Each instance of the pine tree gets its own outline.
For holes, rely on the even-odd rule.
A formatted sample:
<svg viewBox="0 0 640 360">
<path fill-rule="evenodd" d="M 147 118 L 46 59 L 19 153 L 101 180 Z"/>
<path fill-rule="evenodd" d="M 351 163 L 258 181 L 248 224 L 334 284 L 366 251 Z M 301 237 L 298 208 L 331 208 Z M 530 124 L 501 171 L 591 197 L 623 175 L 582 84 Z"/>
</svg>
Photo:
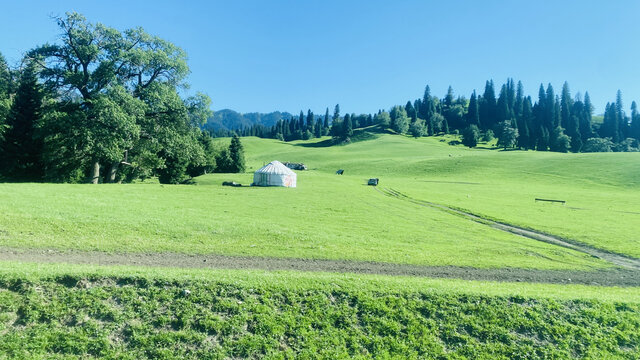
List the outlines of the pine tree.
<svg viewBox="0 0 640 360">
<path fill-rule="evenodd" d="M 343 124 L 343 132 L 342 136 L 345 138 L 349 138 L 354 135 L 353 134 L 353 120 L 351 115 L 347 113 L 344 117 Z"/>
<path fill-rule="evenodd" d="M 470 124 L 467 128 L 466 127 L 462 134 L 462 143 L 466 146 L 472 148 L 472 147 L 476 147 L 479 139 L 479 131 L 478 127 L 474 124 Z"/>
<path fill-rule="evenodd" d="M 506 85 L 507 91 L 507 103 L 509 111 L 509 118 L 511 119 L 515 119 L 515 113 L 514 108 L 515 110 L 516 94 L 516 89 L 515 87 L 513 78 L 509 78 Z"/>
<path fill-rule="evenodd" d="M 589 94 L 585 91 L 584 102 L 584 108 L 580 118 L 580 123 L 579 127 L 581 134 L 582 140 L 585 144 L 588 139 L 593 137 L 592 124 L 592 120 L 593 106 L 591 103 Z"/>
<path fill-rule="evenodd" d="M 496 123 L 497 125 L 497 114 L 496 107 L 497 109 L 496 101 L 494 85 L 492 80 L 486 82 L 485 86 L 485 90 L 483 95 L 482 100 L 479 104 L 480 112 L 480 121 L 481 129 L 485 130 L 493 128 Z"/>
<path fill-rule="evenodd" d="M 443 104 L 445 108 L 449 108 L 449 107 L 453 106 L 454 96 L 452 86 L 449 86 L 447 92 L 447 94 L 444 99 Z"/>
<path fill-rule="evenodd" d="M 568 129 L 569 133 L 568 134 L 570 137 L 576 135 L 570 133 L 575 129 L 570 129 L 569 124 L 571 120 L 571 114 L 572 100 L 570 95 L 569 84 L 565 81 L 563 85 L 561 99 L 561 103 L 560 126 L 563 128 Z"/>
<path fill-rule="evenodd" d="M 517 85 L 517 89 L 514 106 L 513 112 L 516 119 L 520 119 L 522 116 L 523 111 L 524 93 L 523 83 L 520 80 Z"/>
<path fill-rule="evenodd" d="M 531 100 L 528 96 L 522 103 L 522 111 L 519 117 L 518 134 L 518 147 L 524 149 L 531 149 L 531 137 L 529 129 L 530 127 L 531 119 L 533 115 L 532 110 Z"/>
<path fill-rule="evenodd" d="M 36 66 L 30 61 L 21 73 L 16 94 L 6 121 L 8 129 L 5 135 L 4 146 L 0 146 L 0 161 L 2 172 L 12 179 L 22 181 L 33 181 L 40 180 L 44 175 L 44 169 L 41 159 L 43 145 L 42 140 L 36 133 L 36 124 L 40 117 L 43 98 L 43 91 L 37 80 Z"/>
<path fill-rule="evenodd" d="M 231 141 L 229 148 L 229 157 L 231 160 L 231 167 L 230 172 L 237 173 L 241 173 L 245 171 L 245 162 L 243 145 L 242 145 L 238 136 L 234 135 Z"/>
<path fill-rule="evenodd" d="M 539 151 L 546 151 L 548 150 L 549 142 L 549 132 L 546 127 L 545 127 L 541 124 L 540 123 L 539 130 L 539 134 L 536 145 L 536 150 Z"/>
<path fill-rule="evenodd" d="M 334 112 L 332 120 L 335 121 L 340 119 L 340 108 L 339 104 L 336 104 L 335 109 L 334 107 Z"/>
<path fill-rule="evenodd" d="M 414 107 L 411 101 L 408 101 L 406 105 L 405 106 L 405 110 L 407 114 L 408 117 L 412 119 L 411 120 L 412 123 L 416 121 L 417 117 L 417 115 Z"/>
<path fill-rule="evenodd" d="M 560 97 L 556 95 L 556 97 L 554 103 L 553 122 L 555 126 L 555 127 L 560 126 L 560 120 L 561 110 Z"/>
<path fill-rule="evenodd" d="M 324 118 L 323 127 L 323 136 L 325 136 L 328 134 L 330 126 L 329 125 L 329 110 L 327 106 Z"/>
<path fill-rule="evenodd" d="M 469 103 L 467 115 L 467 123 L 471 125 L 474 125 L 479 126 L 480 122 L 479 117 L 479 111 L 477 98 L 476 91 L 474 90 L 471 96 Z"/>
<path fill-rule="evenodd" d="M 321 118 L 317 118 L 316 121 L 316 123 L 314 127 L 314 136 L 317 138 L 319 138 L 323 136 L 323 123 Z"/>
<path fill-rule="evenodd" d="M 560 123 L 562 128 L 566 129 L 567 133 L 571 140 L 571 150 L 574 152 L 579 152 L 582 147 L 582 140 L 579 128 L 580 124 L 578 114 L 572 114 L 572 109 L 574 105 L 573 100 L 570 95 L 569 84 L 565 81 L 563 85 L 561 98 Z"/>
<path fill-rule="evenodd" d="M 301 109 L 298 121 L 296 130 L 304 131 L 305 129 L 305 119 L 303 111 Z"/>
<path fill-rule="evenodd" d="M 615 143 L 619 143 L 621 139 L 620 138 L 618 112 L 616 108 L 616 104 L 612 103 L 607 103 L 605 108 L 604 119 L 601 128 L 600 135 L 605 138 L 609 138 Z"/>
<path fill-rule="evenodd" d="M 435 130 L 434 121 L 433 117 L 436 112 L 436 108 L 434 98 L 430 94 L 430 88 L 427 84 L 424 94 L 420 109 L 418 111 L 418 117 L 424 119 L 427 127 L 428 135 L 433 135 Z"/>
<path fill-rule="evenodd" d="M 633 101 L 631 105 L 631 118 L 630 133 L 630 137 L 635 139 L 640 142 L 640 112 L 638 111 L 638 107 L 635 101 Z"/>
<path fill-rule="evenodd" d="M 511 116 L 509 106 L 508 94 L 507 85 L 502 85 L 501 89 L 497 103 L 497 114 L 498 120 L 502 122 L 502 121 L 511 120 Z"/>
<path fill-rule="evenodd" d="M 315 121 L 313 111 L 312 113 L 310 109 L 308 109 L 306 121 L 306 127 L 305 129 L 309 131 L 312 135 L 315 133 Z"/>
<path fill-rule="evenodd" d="M 623 108 L 622 95 L 620 90 L 618 90 L 616 96 L 616 117 L 618 121 L 618 138 L 622 141 L 628 137 L 628 121 Z"/>
<path fill-rule="evenodd" d="M 555 123 L 554 117 L 555 119 L 555 96 L 553 88 L 549 82 L 546 92 L 545 96 L 546 102 L 544 106 L 545 114 L 544 121 L 544 125 L 547 130 L 550 131 L 559 125 Z"/>
</svg>

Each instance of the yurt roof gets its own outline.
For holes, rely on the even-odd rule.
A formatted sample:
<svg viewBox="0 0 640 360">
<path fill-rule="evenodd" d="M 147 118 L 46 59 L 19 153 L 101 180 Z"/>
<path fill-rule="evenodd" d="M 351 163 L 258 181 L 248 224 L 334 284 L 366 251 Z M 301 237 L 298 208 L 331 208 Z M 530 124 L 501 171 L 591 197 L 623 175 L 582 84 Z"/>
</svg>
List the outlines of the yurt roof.
<svg viewBox="0 0 640 360">
<path fill-rule="evenodd" d="M 294 172 L 279 161 L 275 160 L 264 166 L 256 171 L 256 173 L 263 173 L 283 175 L 295 175 L 295 172 Z"/>
</svg>

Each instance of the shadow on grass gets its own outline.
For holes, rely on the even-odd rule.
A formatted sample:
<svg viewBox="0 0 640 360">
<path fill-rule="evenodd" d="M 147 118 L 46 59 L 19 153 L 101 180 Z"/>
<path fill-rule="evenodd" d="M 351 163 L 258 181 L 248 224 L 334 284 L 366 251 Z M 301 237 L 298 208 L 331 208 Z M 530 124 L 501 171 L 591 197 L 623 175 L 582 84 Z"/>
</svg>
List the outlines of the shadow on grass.
<svg viewBox="0 0 640 360">
<path fill-rule="evenodd" d="M 328 147 L 336 145 L 347 145 L 353 143 L 377 139 L 380 135 L 378 134 L 391 133 L 391 132 L 382 128 L 378 126 L 373 126 L 365 128 L 356 129 L 351 137 L 346 140 L 334 139 L 334 138 L 321 141 L 317 142 L 301 142 L 292 145 L 296 146 L 312 148 L 317 148 Z"/>
</svg>

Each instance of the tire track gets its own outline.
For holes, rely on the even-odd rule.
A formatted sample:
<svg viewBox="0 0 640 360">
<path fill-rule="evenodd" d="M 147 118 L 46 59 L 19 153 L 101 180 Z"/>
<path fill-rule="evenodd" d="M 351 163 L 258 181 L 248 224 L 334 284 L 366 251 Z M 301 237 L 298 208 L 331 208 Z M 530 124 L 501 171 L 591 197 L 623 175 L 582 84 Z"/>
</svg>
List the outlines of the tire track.
<svg viewBox="0 0 640 360">
<path fill-rule="evenodd" d="M 381 191 L 378 187 L 374 187 L 377 191 L 386 196 L 406 201 L 422 206 L 437 209 L 455 215 L 460 216 L 472 221 L 490 226 L 496 229 L 507 232 L 534 240 L 548 243 L 581 252 L 604 260 L 621 267 L 636 270 L 640 270 L 640 259 L 596 248 L 591 246 L 537 231 L 524 228 L 509 224 L 487 219 L 467 211 L 465 211 L 447 206 L 413 198 L 406 195 L 392 188 L 383 188 Z"/>
</svg>

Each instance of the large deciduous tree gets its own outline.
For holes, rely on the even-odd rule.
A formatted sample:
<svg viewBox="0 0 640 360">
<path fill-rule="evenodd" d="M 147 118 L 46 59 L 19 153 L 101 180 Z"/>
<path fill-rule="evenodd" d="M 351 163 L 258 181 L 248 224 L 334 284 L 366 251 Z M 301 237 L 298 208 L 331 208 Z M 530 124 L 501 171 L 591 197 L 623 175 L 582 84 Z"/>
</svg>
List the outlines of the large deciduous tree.
<svg viewBox="0 0 640 360">
<path fill-rule="evenodd" d="M 47 86 L 57 94 L 58 104 L 48 117 L 48 125 L 61 131 L 50 132 L 44 144 L 55 145 L 44 153 L 65 149 L 59 154 L 50 154 L 49 160 L 56 160 L 49 167 L 50 179 L 68 180 L 69 169 L 75 174 L 90 169 L 92 183 L 98 183 L 104 164 L 110 168 L 103 172 L 107 181 L 116 181 L 121 164 L 132 166 L 126 171 L 129 177 L 163 170 L 176 165 L 181 173 L 191 161 L 204 161 L 193 123 L 207 115 L 209 102 L 200 95 L 194 99 L 183 100 L 177 93 L 189 71 L 184 51 L 169 42 L 148 34 L 139 28 L 120 31 L 98 24 L 92 24 L 79 14 L 69 13 L 56 20 L 61 30 L 60 43 L 40 46 L 29 53 L 30 58 L 42 67 L 41 76 Z M 164 176 L 163 180 L 175 182 L 182 176 Z"/>
</svg>

